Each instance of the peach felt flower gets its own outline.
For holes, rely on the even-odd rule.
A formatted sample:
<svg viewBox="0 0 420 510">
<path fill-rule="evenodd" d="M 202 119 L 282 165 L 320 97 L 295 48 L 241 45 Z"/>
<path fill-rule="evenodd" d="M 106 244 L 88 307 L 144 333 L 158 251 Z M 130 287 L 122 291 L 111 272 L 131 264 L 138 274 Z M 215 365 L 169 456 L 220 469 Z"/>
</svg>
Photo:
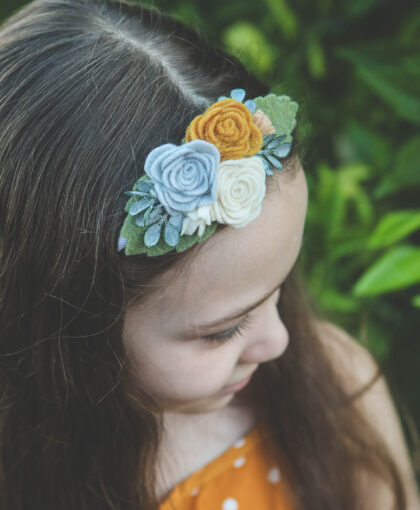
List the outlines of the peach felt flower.
<svg viewBox="0 0 420 510">
<path fill-rule="evenodd" d="M 256 110 L 253 116 L 253 121 L 255 125 L 259 128 L 264 136 L 271 134 L 275 134 L 277 132 L 276 131 L 271 121 L 267 115 L 260 109 Z"/>
<path fill-rule="evenodd" d="M 240 159 L 254 155 L 261 149 L 263 142 L 263 136 L 259 128 L 254 124 L 252 115 L 248 108 L 240 102 L 233 99 L 228 98 L 217 102 L 211 106 L 201 115 L 199 115 L 192 120 L 186 131 L 185 141 L 188 142 L 199 139 L 204 140 L 213 144 L 218 148 L 221 156 L 221 161 L 232 159 Z"/>
</svg>

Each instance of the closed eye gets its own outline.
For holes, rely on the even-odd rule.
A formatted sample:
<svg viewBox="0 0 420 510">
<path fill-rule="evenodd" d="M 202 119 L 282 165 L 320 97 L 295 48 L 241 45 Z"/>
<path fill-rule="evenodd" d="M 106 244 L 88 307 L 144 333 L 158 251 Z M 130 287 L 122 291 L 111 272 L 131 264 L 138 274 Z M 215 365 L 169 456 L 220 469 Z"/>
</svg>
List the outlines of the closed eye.
<svg viewBox="0 0 420 510">
<path fill-rule="evenodd" d="M 231 339 L 232 339 L 237 335 L 241 335 L 246 328 L 250 325 L 251 321 L 250 313 L 244 317 L 244 318 L 239 324 L 234 327 L 222 332 L 215 334 L 205 336 L 201 337 L 204 341 L 208 342 L 221 344 L 226 342 Z"/>
<path fill-rule="evenodd" d="M 249 312 L 242 320 L 239 324 L 234 327 L 219 333 L 203 336 L 200 339 L 206 342 L 216 344 L 223 344 L 237 336 L 240 336 L 249 326 L 252 321 L 251 312 Z M 281 285 L 280 285 L 272 295 L 278 293 L 281 289 Z M 278 302 L 279 297 L 278 295 L 277 302 Z"/>
</svg>

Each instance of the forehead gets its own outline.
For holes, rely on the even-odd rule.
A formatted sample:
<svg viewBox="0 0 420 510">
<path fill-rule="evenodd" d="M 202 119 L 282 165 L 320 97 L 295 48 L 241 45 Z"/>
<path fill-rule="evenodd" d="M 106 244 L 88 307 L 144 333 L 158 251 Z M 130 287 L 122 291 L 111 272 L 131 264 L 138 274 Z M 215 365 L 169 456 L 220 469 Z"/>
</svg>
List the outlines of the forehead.
<svg viewBox="0 0 420 510">
<path fill-rule="evenodd" d="M 210 322 L 219 318 L 238 308 L 244 308 L 255 302 L 285 278 L 293 265 L 299 252 L 303 232 L 307 202 L 307 189 L 304 174 L 301 168 L 291 180 L 286 173 L 277 172 L 269 178 L 270 182 L 259 216 L 243 228 L 228 227 L 208 239 L 195 257 L 191 259 L 177 278 L 171 278 L 171 272 L 165 276 L 163 286 L 165 292 L 159 292 L 159 298 L 153 301 L 153 307 L 160 316 L 164 314 L 168 327 L 183 329 L 190 323 Z"/>
</svg>

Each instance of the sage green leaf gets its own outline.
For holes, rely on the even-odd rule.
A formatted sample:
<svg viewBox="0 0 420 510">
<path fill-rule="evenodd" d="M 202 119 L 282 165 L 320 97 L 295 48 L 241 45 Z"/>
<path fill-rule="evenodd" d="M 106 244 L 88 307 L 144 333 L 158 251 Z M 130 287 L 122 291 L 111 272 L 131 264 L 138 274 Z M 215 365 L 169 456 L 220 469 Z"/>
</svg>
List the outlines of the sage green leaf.
<svg viewBox="0 0 420 510">
<path fill-rule="evenodd" d="M 168 215 L 166 214 L 162 205 L 158 205 L 158 206 L 148 209 L 145 214 L 145 225 L 149 225 L 154 222 L 156 222 L 161 218 Z"/>
<path fill-rule="evenodd" d="M 369 248 L 374 249 L 385 247 L 390 245 L 406 237 L 420 228 L 420 210 L 403 210 L 399 211 L 393 211 L 383 216 L 371 236 L 368 243 Z"/>
<path fill-rule="evenodd" d="M 279 160 L 272 156 L 268 155 L 266 155 L 267 160 L 273 165 L 276 169 L 281 170 L 283 169 L 282 163 Z"/>
<path fill-rule="evenodd" d="M 180 215 L 176 215 L 170 216 L 169 221 L 177 230 L 178 231 L 180 232 L 182 228 L 183 220 L 184 218 L 182 214 L 178 214 Z"/>
<path fill-rule="evenodd" d="M 160 210 L 152 209 L 153 210 L 149 213 L 151 214 L 147 214 L 149 211 L 145 214 L 144 223 L 145 226 L 148 226 L 154 223 L 155 223 L 164 217 L 159 211 Z"/>
<path fill-rule="evenodd" d="M 154 187 L 153 183 L 144 179 L 137 181 L 137 182 L 135 186 L 140 192 L 147 193 L 148 193 L 155 188 Z"/>
<path fill-rule="evenodd" d="M 133 216 L 137 214 L 151 206 L 154 202 L 154 198 L 144 198 L 142 199 L 137 201 L 132 204 L 129 210 L 129 214 Z"/>
<path fill-rule="evenodd" d="M 145 226 L 145 212 L 144 212 L 142 213 L 141 213 L 135 217 L 135 223 L 137 226 L 141 226 L 141 227 Z"/>
<path fill-rule="evenodd" d="M 289 153 L 291 149 L 291 144 L 289 143 L 285 144 L 281 144 L 277 149 L 274 150 L 275 157 L 276 156 L 280 158 L 286 157 Z"/>
<path fill-rule="evenodd" d="M 419 308 L 420 308 L 420 295 L 417 295 L 413 297 L 411 302 L 414 307 Z"/>
<path fill-rule="evenodd" d="M 175 246 L 178 242 L 180 237 L 179 232 L 172 224 L 168 222 L 168 223 L 165 224 L 164 233 L 164 238 L 166 243 L 170 246 Z"/>
<path fill-rule="evenodd" d="M 352 291 L 357 296 L 370 296 L 377 295 L 405 288 L 420 282 L 420 248 L 408 245 L 394 247 L 390 249 L 367 269 L 367 270 L 356 283 Z"/>
<path fill-rule="evenodd" d="M 272 150 L 276 149 L 282 145 L 283 145 L 282 141 L 284 140 L 285 136 L 283 135 L 279 137 L 277 137 L 268 143 L 265 147 L 268 150 Z"/>
<path fill-rule="evenodd" d="M 162 223 L 157 223 L 150 227 L 146 232 L 144 237 L 144 241 L 145 245 L 149 247 L 152 246 L 156 245 L 159 240 L 161 233 L 162 227 Z"/>
<path fill-rule="evenodd" d="M 121 236 L 127 238 L 127 244 L 125 250 L 126 255 L 146 254 L 148 256 L 154 256 L 163 255 L 173 250 L 175 248 L 168 245 L 162 235 L 156 245 L 151 246 L 147 246 L 144 241 L 145 234 L 148 227 L 140 227 L 135 224 L 135 219 L 132 215 L 127 215 L 120 233 Z M 175 247 L 177 252 L 181 252 L 191 247 L 195 244 L 204 241 L 214 233 L 219 224 L 214 221 L 211 225 L 207 226 L 202 236 L 200 238 L 197 234 L 180 236 L 179 241 Z"/>
<path fill-rule="evenodd" d="M 276 136 L 286 135 L 285 142 L 292 142 L 291 134 L 296 125 L 296 116 L 298 109 L 298 104 L 292 100 L 289 96 L 283 95 L 279 96 L 272 93 L 264 97 L 259 97 L 253 100 L 257 103 L 257 108 L 262 110 L 270 119 L 276 131 Z"/>
<path fill-rule="evenodd" d="M 276 138 L 276 134 L 269 134 L 271 135 L 264 136 L 263 139 L 263 148 L 265 148 Z"/>
<path fill-rule="evenodd" d="M 272 176 L 274 172 L 273 171 L 271 165 L 268 160 L 264 158 L 266 157 L 263 157 L 261 158 L 264 164 L 264 168 L 267 176 Z"/>
<path fill-rule="evenodd" d="M 129 196 L 138 196 L 142 197 L 146 196 L 146 193 L 138 191 L 127 191 L 123 193 Z"/>
</svg>

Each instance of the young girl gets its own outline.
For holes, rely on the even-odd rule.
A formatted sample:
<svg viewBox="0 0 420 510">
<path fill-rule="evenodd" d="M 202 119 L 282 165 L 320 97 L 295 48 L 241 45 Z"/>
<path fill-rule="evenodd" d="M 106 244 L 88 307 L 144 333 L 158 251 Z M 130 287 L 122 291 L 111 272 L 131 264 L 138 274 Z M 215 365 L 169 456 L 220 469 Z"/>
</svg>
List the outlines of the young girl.
<svg viewBox="0 0 420 510">
<path fill-rule="evenodd" d="M 168 509 L 225 510 L 414 510 L 420 507 L 414 476 L 399 422 L 382 374 L 370 355 L 342 330 L 322 319 L 310 304 L 295 266 L 302 246 L 308 190 L 293 131 L 297 104 L 294 98 L 274 95 L 234 57 L 211 47 L 192 30 L 156 10 L 109 0 L 35 0 L 9 18 L 0 30 L 0 210 L 1 510 L 131 510 Z"/>
</svg>

